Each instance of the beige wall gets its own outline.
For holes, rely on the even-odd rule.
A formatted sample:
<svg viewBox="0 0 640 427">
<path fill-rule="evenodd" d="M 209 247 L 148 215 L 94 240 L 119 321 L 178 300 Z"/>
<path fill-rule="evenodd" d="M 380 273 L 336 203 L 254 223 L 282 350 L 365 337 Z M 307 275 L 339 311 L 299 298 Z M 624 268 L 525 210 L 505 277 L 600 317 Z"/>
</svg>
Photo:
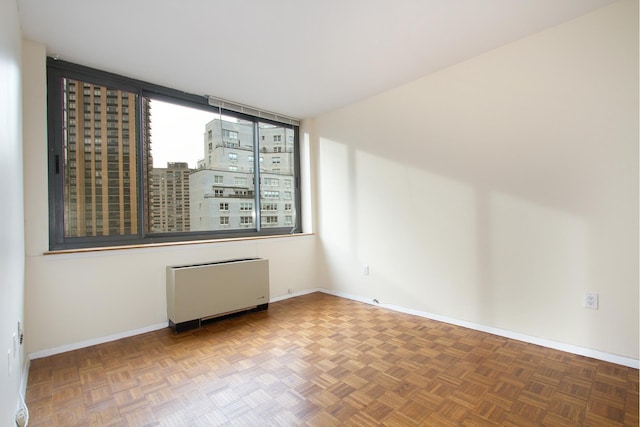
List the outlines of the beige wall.
<svg viewBox="0 0 640 427">
<path fill-rule="evenodd" d="M 5 207 L 0 210 L 0 397 L 0 425 L 6 426 L 13 425 L 19 402 L 20 389 L 26 358 L 21 345 L 14 346 L 14 337 L 18 339 L 18 320 L 24 325 L 24 228 L 22 187 L 23 183 L 22 147 L 21 58 L 21 36 L 16 2 L 11 0 L 0 0 L 0 183 L 0 199 Z"/>
<path fill-rule="evenodd" d="M 26 231 L 26 304 L 28 353 L 38 355 L 64 350 L 103 339 L 159 326 L 167 322 L 165 284 L 166 265 L 178 265 L 250 257 L 261 257 L 270 259 L 270 290 L 271 298 L 287 295 L 290 288 L 294 294 L 315 287 L 315 236 L 310 235 L 258 240 L 64 255 L 43 255 L 48 249 L 48 230 L 46 108 L 46 54 L 44 45 L 24 40 L 24 67 L 23 78 L 30 94 L 25 97 L 25 217 L 28 225 Z M 310 200 L 306 199 L 303 209 L 305 230 L 311 230 Z M 302 181 L 309 185 L 309 174 L 305 168 Z"/>
<path fill-rule="evenodd" d="M 386 303 L 638 360 L 638 9 L 637 1 L 625 0 L 570 22 L 487 53 L 401 87 L 317 118 L 306 130 L 315 154 L 318 182 L 319 286 Z M 600 310 L 583 309 L 583 293 L 588 291 L 600 293 Z M 363 276 L 362 265 L 370 265 L 370 276 Z"/>
</svg>

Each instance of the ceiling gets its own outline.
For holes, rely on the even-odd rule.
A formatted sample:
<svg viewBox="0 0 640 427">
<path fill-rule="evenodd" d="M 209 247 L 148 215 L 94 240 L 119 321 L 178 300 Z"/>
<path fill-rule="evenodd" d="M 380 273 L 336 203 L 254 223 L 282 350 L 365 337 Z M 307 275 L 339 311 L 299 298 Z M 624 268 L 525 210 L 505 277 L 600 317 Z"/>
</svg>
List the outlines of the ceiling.
<svg viewBox="0 0 640 427">
<path fill-rule="evenodd" d="M 119 0 L 100 1 L 80 0 L 18 0 L 24 38 L 45 43 L 48 55 L 57 55 L 62 59 L 166 86 L 189 93 L 214 96 L 297 118 L 312 117 L 395 87 L 526 36 L 567 21 L 613 2 L 609 0 L 321 0 Z"/>
</svg>

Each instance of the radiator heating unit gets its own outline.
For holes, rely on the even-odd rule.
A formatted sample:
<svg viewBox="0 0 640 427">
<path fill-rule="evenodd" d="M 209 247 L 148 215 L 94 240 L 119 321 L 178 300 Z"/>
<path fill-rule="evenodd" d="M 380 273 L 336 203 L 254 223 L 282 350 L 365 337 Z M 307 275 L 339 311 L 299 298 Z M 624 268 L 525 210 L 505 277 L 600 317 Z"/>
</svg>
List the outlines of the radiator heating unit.
<svg viewBox="0 0 640 427">
<path fill-rule="evenodd" d="M 269 267 L 267 259 L 251 258 L 192 265 L 168 266 L 166 272 L 167 311 L 170 327 L 176 332 L 199 327 L 203 321 L 223 316 L 251 310 L 255 311 L 268 309 L 269 295 Z"/>
</svg>

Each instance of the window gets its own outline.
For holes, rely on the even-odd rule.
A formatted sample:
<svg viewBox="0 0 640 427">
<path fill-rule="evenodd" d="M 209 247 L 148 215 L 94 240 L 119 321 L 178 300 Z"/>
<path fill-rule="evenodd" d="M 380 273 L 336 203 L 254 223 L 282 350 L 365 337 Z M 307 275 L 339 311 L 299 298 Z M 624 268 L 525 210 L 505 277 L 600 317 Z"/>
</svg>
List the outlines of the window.
<svg viewBox="0 0 640 427">
<path fill-rule="evenodd" d="M 262 221 L 263 225 L 268 226 L 273 226 L 278 224 L 278 217 L 276 216 L 264 216 L 263 218 L 262 216 Z"/>
<path fill-rule="evenodd" d="M 223 132 L 223 138 L 226 139 L 237 140 L 238 138 L 238 132 L 226 129 L 224 129 Z"/>
<path fill-rule="evenodd" d="M 149 242 L 180 241 L 261 235 L 289 234 L 292 230 L 279 224 L 277 215 L 260 216 L 262 211 L 278 213 L 279 185 L 284 181 L 291 198 L 289 213 L 296 232 L 300 232 L 299 189 L 296 184 L 299 171 L 297 124 L 283 123 L 210 106 L 206 98 L 65 62 L 47 59 L 49 142 L 49 222 L 51 250 L 136 244 Z M 274 143 L 287 141 L 287 149 L 272 158 Z M 236 219 L 227 213 L 237 209 L 245 214 Z M 222 187 L 232 183 L 234 188 Z"/>
</svg>

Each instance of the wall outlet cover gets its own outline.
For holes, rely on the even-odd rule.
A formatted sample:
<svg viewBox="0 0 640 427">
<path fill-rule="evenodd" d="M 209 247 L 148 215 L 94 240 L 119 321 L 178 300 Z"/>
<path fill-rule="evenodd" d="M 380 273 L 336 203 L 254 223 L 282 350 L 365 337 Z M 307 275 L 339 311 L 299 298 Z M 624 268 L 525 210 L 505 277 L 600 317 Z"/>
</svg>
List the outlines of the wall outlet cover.
<svg viewBox="0 0 640 427">
<path fill-rule="evenodd" d="M 598 293 L 587 292 L 584 296 L 584 307 L 589 309 L 598 310 L 599 306 L 599 297 Z"/>
</svg>

